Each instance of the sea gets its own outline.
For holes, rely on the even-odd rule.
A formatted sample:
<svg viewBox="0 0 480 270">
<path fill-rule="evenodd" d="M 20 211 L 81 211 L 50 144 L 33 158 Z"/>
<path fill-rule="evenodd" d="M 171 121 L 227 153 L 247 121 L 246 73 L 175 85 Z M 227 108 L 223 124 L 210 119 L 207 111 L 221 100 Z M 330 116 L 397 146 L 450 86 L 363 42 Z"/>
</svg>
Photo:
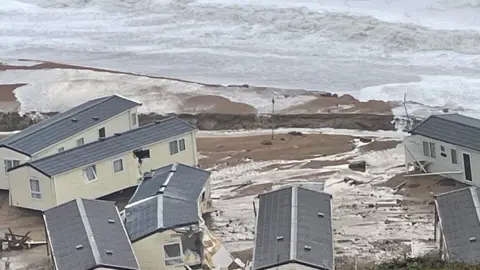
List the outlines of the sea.
<svg viewBox="0 0 480 270">
<path fill-rule="evenodd" d="M 480 0 L 249 0 L 0 0 L 0 59 L 33 59 L 96 67 L 150 75 L 170 77 L 214 84 L 239 84 L 348 93 L 361 100 L 375 99 L 393 101 L 407 100 L 409 108 L 420 110 L 427 108 L 434 110 L 448 109 L 480 117 Z M 55 93 L 31 91 L 17 95 L 26 107 L 35 108 L 36 102 L 44 107 L 55 103 Z M 86 91 L 78 91 L 75 95 L 82 95 Z"/>
</svg>

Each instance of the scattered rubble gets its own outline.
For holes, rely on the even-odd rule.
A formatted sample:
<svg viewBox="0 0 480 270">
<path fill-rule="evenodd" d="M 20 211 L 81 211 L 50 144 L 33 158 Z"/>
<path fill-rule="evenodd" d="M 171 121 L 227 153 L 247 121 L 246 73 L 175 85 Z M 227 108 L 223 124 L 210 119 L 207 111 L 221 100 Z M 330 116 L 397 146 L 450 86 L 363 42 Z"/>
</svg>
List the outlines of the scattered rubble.
<svg viewBox="0 0 480 270">
<path fill-rule="evenodd" d="M 358 161 L 353 161 L 349 163 L 348 167 L 352 170 L 356 171 L 365 172 L 366 170 L 366 161 L 362 160 L 356 160 Z"/>
</svg>

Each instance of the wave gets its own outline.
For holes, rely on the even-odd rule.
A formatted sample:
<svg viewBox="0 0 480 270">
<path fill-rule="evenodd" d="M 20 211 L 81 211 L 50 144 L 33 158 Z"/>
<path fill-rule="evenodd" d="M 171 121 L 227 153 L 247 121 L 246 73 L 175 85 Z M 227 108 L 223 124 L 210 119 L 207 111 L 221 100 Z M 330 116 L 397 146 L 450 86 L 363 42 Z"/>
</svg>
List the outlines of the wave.
<svg viewBox="0 0 480 270">
<path fill-rule="evenodd" d="M 413 24 L 382 21 L 371 16 L 356 15 L 346 12 L 330 12 L 326 10 L 316 10 L 303 7 L 279 7 L 239 4 L 209 4 L 197 3 L 190 0 L 127 0 L 121 1 L 99 0 L 28 0 L 30 4 L 35 3 L 43 8 L 54 9 L 76 9 L 80 12 L 93 9 L 114 15 L 116 25 L 121 26 L 121 30 L 127 32 L 144 29 L 150 31 L 158 27 L 158 35 L 162 36 L 162 30 L 169 34 L 176 31 L 188 30 L 189 38 L 214 38 L 236 40 L 283 40 L 286 44 L 290 40 L 306 40 L 312 42 L 338 42 L 354 44 L 366 50 L 377 50 L 399 52 L 426 51 L 439 50 L 470 54 L 480 54 L 480 32 L 473 30 L 446 30 L 429 28 Z M 468 5 L 477 6 L 479 0 L 464 0 L 459 6 Z M 69 27 L 80 28 L 82 21 L 70 21 Z M 447 4 L 454 5 L 453 0 L 445 0 Z M 123 20 L 117 13 L 124 13 Z"/>
</svg>

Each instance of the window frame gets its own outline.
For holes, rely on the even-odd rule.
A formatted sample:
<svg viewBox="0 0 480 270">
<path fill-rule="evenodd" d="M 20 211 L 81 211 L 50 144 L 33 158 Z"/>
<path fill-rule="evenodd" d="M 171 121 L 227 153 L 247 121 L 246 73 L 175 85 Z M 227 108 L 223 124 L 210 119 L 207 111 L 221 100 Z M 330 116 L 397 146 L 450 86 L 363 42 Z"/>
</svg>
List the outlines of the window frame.
<svg viewBox="0 0 480 270">
<path fill-rule="evenodd" d="M 9 169 L 11 169 L 12 168 L 20 165 L 20 160 L 16 159 L 4 159 L 4 165 L 5 173 L 7 173 Z M 7 163 L 10 163 L 10 165 L 8 168 Z M 13 164 L 16 162 L 18 164 Z"/>
<path fill-rule="evenodd" d="M 124 165 L 123 158 L 116 158 L 118 159 L 114 159 L 112 162 L 113 168 L 113 172 L 115 173 L 119 173 L 124 171 Z M 122 162 L 120 163 L 121 165 L 121 170 L 117 171 L 116 172 L 115 162 L 117 162 L 118 161 Z"/>
<path fill-rule="evenodd" d="M 456 149 L 451 149 L 451 160 L 452 164 L 458 164 L 458 158 Z"/>
<path fill-rule="evenodd" d="M 432 158 L 436 158 L 436 146 L 434 142 L 430 142 L 429 144 L 430 148 L 429 146 L 430 150 L 430 155 Z"/>
<path fill-rule="evenodd" d="M 427 141 L 423 141 L 423 152 L 424 156 L 426 156 L 430 157 L 430 146 L 428 142 Z"/>
<path fill-rule="evenodd" d="M 42 199 L 42 196 L 40 184 L 40 180 L 34 177 L 30 177 L 32 178 L 29 178 L 29 185 L 31 197 L 33 199 Z M 38 184 L 38 191 L 32 189 L 32 182 L 34 182 L 35 180 Z M 39 197 L 36 197 L 37 196 Z"/>
<path fill-rule="evenodd" d="M 132 113 L 131 116 L 132 126 L 136 126 L 138 124 L 137 113 Z"/>
<path fill-rule="evenodd" d="M 178 148 L 180 152 L 183 151 L 187 150 L 186 149 L 186 145 L 185 140 L 183 137 L 182 139 L 178 140 Z M 182 146 L 183 143 L 183 149 L 182 149 L 181 145 Z"/>
<path fill-rule="evenodd" d="M 84 138 L 82 137 L 76 140 L 76 145 L 77 147 L 81 146 L 85 144 Z M 81 141 L 81 144 L 79 144 L 79 141 Z"/>
<path fill-rule="evenodd" d="M 180 152 L 179 149 L 178 140 L 173 140 L 169 142 L 169 147 L 170 155 L 174 155 Z M 171 150 L 173 149 L 172 148 L 173 142 L 176 148 L 176 152 Z"/>
<path fill-rule="evenodd" d="M 104 138 L 106 138 L 106 128 L 104 127 L 100 128 L 98 130 L 98 135 L 99 139 Z M 101 136 L 101 132 L 103 129 L 103 136 Z"/>
<path fill-rule="evenodd" d="M 182 265 L 184 265 L 185 261 L 184 257 L 182 244 L 181 241 L 174 241 L 176 242 L 171 242 L 163 244 L 162 243 L 162 248 L 164 261 L 164 265 L 167 267 Z M 179 256 L 175 257 L 167 258 L 165 248 L 166 246 L 170 246 L 173 245 L 178 245 L 180 253 Z M 167 264 L 168 261 L 178 261 L 176 260 L 181 260 L 181 263 Z"/>
<path fill-rule="evenodd" d="M 84 176 L 86 182 L 89 183 L 93 182 L 99 179 L 98 178 L 98 177 L 96 169 L 96 164 L 92 164 L 87 166 L 82 169 Z M 93 168 L 93 173 L 95 178 L 91 180 L 88 177 L 88 176 L 87 172 L 88 168 Z"/>
</svg>

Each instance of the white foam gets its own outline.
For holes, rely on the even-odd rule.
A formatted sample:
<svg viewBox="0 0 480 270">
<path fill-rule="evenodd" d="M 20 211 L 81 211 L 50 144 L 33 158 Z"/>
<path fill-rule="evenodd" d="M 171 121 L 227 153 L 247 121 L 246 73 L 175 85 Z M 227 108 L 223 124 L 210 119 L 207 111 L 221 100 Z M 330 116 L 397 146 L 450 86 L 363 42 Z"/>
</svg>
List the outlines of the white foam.
<svg viewBox="0 0 480 270">
<path fill-rule="evenodd" d="M 158 79 L 146 77 L 85 70 L 63 69 L 52 69 L 50 70 L 8 70 L 0 73 L 0 84 L 28 83 L 27 85 L 16 89 L 14 93 L 21 105 L 21 113 L 33 111 L 61 111 L 97 97 L 113 94 L 119 94 L 138 101 L 143 104 L 140 108 L 141 113 L 177 113 L 181 104 L 181 95 L 191 96 L 204 95 L 220 95 L 233 101 L 249 104 L 257 108 L 259 112 L 271 112 L 271 98 L 275 96 L 275 106 L 278 111 L 294 104 L 305 102 L 314 98 L 310 96 L 291 96 L 287 97 L 274 91 L 255 91 L 239 87 L 209 87 L 194 83 L 188 83 L 164 79 Z"/>
</svg>

